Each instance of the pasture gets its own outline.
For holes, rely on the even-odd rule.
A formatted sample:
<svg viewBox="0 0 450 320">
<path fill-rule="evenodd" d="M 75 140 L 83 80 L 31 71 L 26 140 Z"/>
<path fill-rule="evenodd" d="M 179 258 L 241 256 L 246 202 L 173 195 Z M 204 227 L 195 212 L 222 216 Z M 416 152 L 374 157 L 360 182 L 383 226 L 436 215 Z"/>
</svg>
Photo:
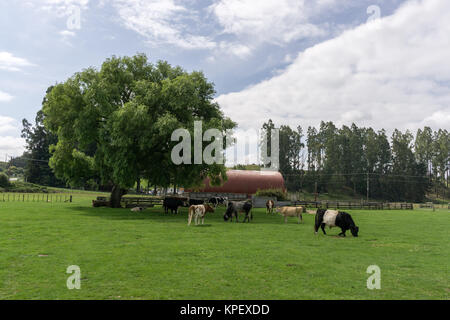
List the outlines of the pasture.
<svg viewBox="0 0 450 320">
<path fill-rule="evenodd" d="M 213 214 L 207 214 L 204 226 L 187 226 L 187 208 L 183 208 L 178 216 L 164 214 L 161 207 L 138 212 L 123 209 L 91 208 L 90 203 L 94 196 L 81 194 L 74 197 L 74 203 L 0 202 L 0 299 L 293 299 L 449 299 L 450 291 L 449 269 L 450 259 L 450 214 L 449 210 L 379 211 L 349 211 L 360 228 L 360 236 L 354 239 L 348 231 L 346 239 L 337 237 L 339 229 L 327 230 L 328 235 L 313 235 L 314 215 L 304 214 L 303 224 L 297 224 L 297 218 L 289 218 L 286 225 L 280 215 L 266 216 L 265 209 L 254 209 L 254 218 L 251 224 L 223 222 L 223 207 Z M 68 290 L 66 267 L 77 264 L 81 269 L 81 290 Z M 371 265 L 378 265 L 381 269 L 381 290 L 368 290 L 366 268 Z"/>
</svg>

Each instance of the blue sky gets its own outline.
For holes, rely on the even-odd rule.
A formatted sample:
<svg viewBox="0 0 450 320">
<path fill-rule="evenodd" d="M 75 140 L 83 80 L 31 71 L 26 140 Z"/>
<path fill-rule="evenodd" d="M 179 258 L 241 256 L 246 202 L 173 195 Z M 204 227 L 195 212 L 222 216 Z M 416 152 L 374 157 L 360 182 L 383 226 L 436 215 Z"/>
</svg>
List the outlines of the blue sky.
<svg viewBox="0 0 450 320">
<path fill-rule="evenodd" d="M 417 1 L 375 0 L 364 1 L 332 0 L 197 0 L 127 0 L 43 0 L 25 1 L 14 0 L 0 2 L 0 158 L 6 153 L 18 156 L 23 150 L 23 143 L 20 139 L 21 118 L 33 119 L 40 106 L 47 87 L 57 82 L 62 82 L 74 73 L 89 66 L 98 66 L 110 55 L 131 55 L 144 51 L 152 61 L 162 59 L 189 70 L 201 70 L 216 84 L 217 98 L 226 114 L 237 120 L 242 129 L 257 128 L 270 117 L 281 123 L 318 126 L 320 120 L 332 120 L 340 124 L 355 122 L 380 128 L 414 129 L 421 126 L 449 127 L 450 119 L 448 85 L 450 76 L 441 70 L 448 66 L 448 37 L 436 35 L 435 29 L 447 31 L 450 23 L 448 1 L 440 0 Z M 422 47 L 439 49 L 440 54 L 424 52 Z M 369 17 L 378 18 L 377 12 L 367 8 L 379 9 L 380 19 L 368 22 Z"/>
</svg>

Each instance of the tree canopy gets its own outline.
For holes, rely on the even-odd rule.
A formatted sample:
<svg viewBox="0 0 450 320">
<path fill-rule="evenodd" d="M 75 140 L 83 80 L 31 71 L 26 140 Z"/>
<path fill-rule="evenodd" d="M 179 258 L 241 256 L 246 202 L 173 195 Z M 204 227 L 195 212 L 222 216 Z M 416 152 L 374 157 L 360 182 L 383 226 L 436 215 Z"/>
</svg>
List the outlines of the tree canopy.
<svg viewBox="0 0 450 320">
<path fill-rule="evenodd" d="M 194 128 L 194 121 L 202 121 L 203 129 L 214 128 L 224 132 L 235 127 L 235 123 L 225 116 L 213 99 L 215 94 L 214 85 L 207 80 L 202 72 L 187 72 L 180 67 L 173 67 L 166 62 L 150 63 L 145 54 L 139 54 L 132 57 L 111 57 L 104 62 L 99 70 L 91 67 L 75 74 L 64 82 L 58 84 L 48 93 L 43 107 L 45 126 L 59 138 L 57 144 L 51 147 L 52 156 L 50 160 L 50 165 L 58 178 L 62 179 L 73 185 L 79 184 L 95 175 L 99 175 L 103 183 L 110 183 L 114 186 L 112 194 L 112 206 L 116 207 L 120 205 L 120 198 L 125 189 L 132 187 L 138 178 L 142 177 L 160 186 L 181 185 L 187 187 L 200 184 L 207 175 L 216 184 L 226 179 L 226 170 L 222 164 L 176 165 L 171 161 L 171 151 L 176 142 L 171 141 L 172 131 L 181 128 L 187 129 L 193 136 Z"/>
</svg>

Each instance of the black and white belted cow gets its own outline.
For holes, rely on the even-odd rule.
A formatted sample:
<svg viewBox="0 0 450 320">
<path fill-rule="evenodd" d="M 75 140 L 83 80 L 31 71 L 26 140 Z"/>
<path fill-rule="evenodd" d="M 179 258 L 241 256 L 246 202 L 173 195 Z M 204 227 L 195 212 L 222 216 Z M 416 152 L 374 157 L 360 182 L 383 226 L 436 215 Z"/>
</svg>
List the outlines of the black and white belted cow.
<svg viewBox="0 0 450 320">
<path fill-rule="evenodd" d="M 315 218 L 315 233 L 316 235 L 320 227 L 325 235 L 326 234 L 325 230 L 325 226 L 334 227 L 340 227 L 342 232 L 338 235 L 344 237 L 347 230 L 350 230 L 353 236 L 356 237 L 358 236 L 359 228 L 360 227 L 356 226 L 350 214 L 334 210 L 318 209 Z"/>
<path fill-rule="evenodd" d="M 222 205 L 228 206 L 228 198 L 226 197 L 213 197 L 208 200 L 208 203 L 212 205 L 216 208 L 217 206 L 221 204 Z"/>
</svg>

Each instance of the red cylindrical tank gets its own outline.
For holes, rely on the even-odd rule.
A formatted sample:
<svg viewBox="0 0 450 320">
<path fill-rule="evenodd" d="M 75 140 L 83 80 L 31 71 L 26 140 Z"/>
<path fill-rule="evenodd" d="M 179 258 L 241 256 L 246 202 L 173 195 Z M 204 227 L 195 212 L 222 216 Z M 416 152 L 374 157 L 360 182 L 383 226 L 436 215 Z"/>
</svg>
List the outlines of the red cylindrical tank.
<svg viewBox="0 0 450 320">
<path fill-rule="evenodd" d="M 228 170 L 227 172 L 228 180 L 221 186 L 215 187 L 209 185 L 209 179 L 205 179 L 204 183 L 205 187 L 195 191 L 201 192 L 220 193 L 233 193 L 246 194 L 250 195 L 255 194 L 258 190 L 271 189 L 281 189 L 285 190 L 284 178 L 279 172 L 267 171 L 234 170 Z M 188 192 L 195 190 L 187 190 Z"/>
</svg>

